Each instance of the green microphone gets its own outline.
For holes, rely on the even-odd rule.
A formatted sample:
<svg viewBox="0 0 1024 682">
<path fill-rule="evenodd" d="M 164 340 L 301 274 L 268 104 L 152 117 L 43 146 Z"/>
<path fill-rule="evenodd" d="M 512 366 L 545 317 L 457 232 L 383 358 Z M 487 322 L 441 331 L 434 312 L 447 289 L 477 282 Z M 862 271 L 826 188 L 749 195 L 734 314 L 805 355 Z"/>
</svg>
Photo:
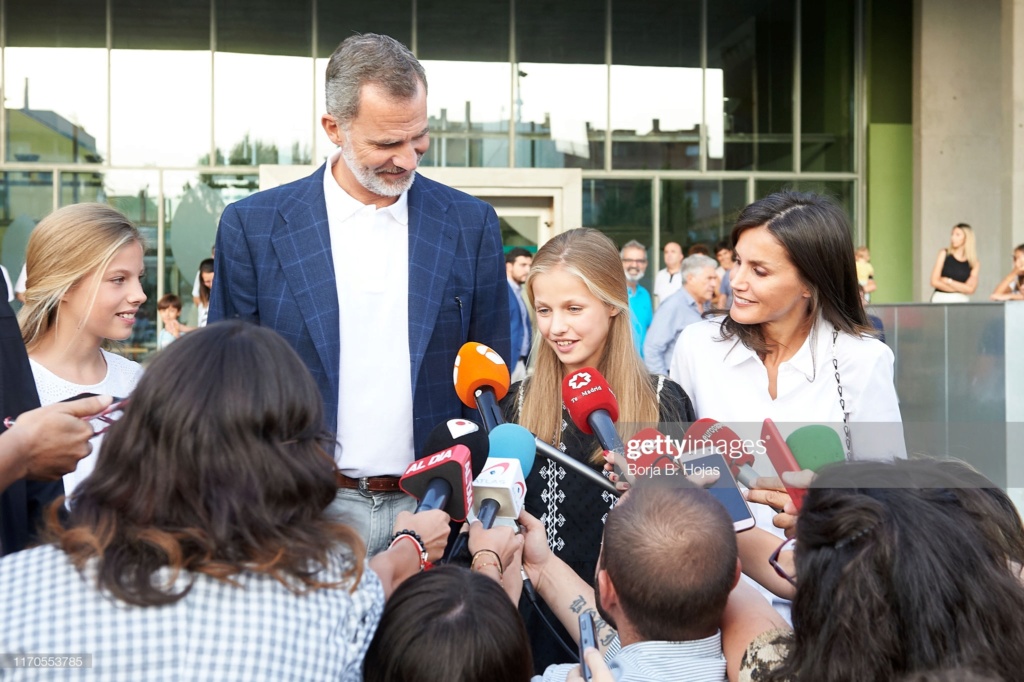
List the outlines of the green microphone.
<svg viewBox="0 0 1024 682">
<path fill-rule="evenodd" d="M 816 472 L 828 464 L 845 461 L 846 457 L 843 445 L 837 432 L 833 429 L 827 426 L 819 424 L 812 424 L 795 429 L 785 441 L 801 469 L 807 469 Z"/>
</svg>

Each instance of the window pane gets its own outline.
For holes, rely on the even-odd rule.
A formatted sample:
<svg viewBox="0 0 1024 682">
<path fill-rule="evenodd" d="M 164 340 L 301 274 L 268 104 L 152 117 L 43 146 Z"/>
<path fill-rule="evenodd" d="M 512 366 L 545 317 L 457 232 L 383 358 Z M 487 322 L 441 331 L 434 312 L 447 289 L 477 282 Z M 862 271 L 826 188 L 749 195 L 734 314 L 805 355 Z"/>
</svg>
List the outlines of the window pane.
<svg viewBox="0 0 1024 682">
<path fill-rule="evenodd" d="M 646 235 L 644 238 L 649 240 L 652 233 L 651 180 L 601 180 L 584 178 L 583 183 L 583 222 L 585 226 L 601 229 L 617 243 L 622 243 L 636 237 L 638 228 L 642 228 L 640 233 Z"/>
<path fill-rule="evenodd" d="M 112 0 L 112 44 L 113 48 L 136 49 L 151 49 L 210 50 L 211 0 L 177 0 L 165 3 L 155 3 L 138 0 Z"/>
<path fill-rule="evenodd" d="M 60 202 L 62 206 L 86 202 L 100 202 L 105 195 L 104 184 L 104 174 L 97 172 L 60 172 L 60 179 Z"/>
<path fill-rule="evenodd" d="M 801 104 L 801 171 L 853 171 L 853 115 L 854 5 L 840 0 L 802 3 Z"/>
<path fill-rule="evenodd" d="M 257 54 L 284 55 L 312 57 L 312 9 L 311 0 L 290 0 L 284 3 L 277 0 L 216 0 L 217 51 Z"/>
<path fill-rule="evenodd" d="M 728 3 L 708 2 L 708 67 L 721 73 L 709 73 L 709 99 L 719 97 L 717 82 L 721 82 L 721 108 L 723 139 L 717 139 L 714 134 L 719 128 L 709 125 L 709 169 L 792 171 L 792 102 L 794 31 L 794 0 L 734 0 Z"/>
<path fill-rule="evenodd" d="M 699 169 L 699 130 L 701 123 L 701 70 L 697 68 L 644 67 L 612 65 L 611 70 L 611 86 L 612 168 L 650 170 Z"/>
<path fill-rule="evenodd" d="M 275 164 L 312 164 L 313 106 L 313 60 L 309 58 L 224 53 L 218 52 L 214 58 L 215 90 L 215 141 L 218 153 L 217 164 L 242 165 Z M 261 104 L 254 107 L 253 78 L 258 75 L 261 90 L 273 93 L 272 97 L 259 100 Z"/>
<path fill-rule="evenodd" d="M 603 3 L 596 3 L 591 0 L 532 0 L 516 2 L 516 21 L 517 59 L 521 62 L 534 62 L 572 64 L 605 64 L 606 16 Z"/>
<path fill-rule="evenodd" d="M 700 130 L 703 115 L 702 74 L 700 67 L 700 2 L 696 0 L 640 0 L 628 3 L 613 3 L 611 93 L 612 167 L 618 169 L 697 169 L 700 165 Z"/>
<path fill-rule="evenodd" d="M 36 161 L 54 163 L 101 162 L 106 152 L 106 80 L 107 62 L 106 49 L 7 48 L 4 52 L 4 75 L 8 125 L 7 160 L 25 162 Z"/>
<path fill-rule="evenodd" d="M 53 172 L 30 172 L 13 171 L 0 173 L 0 261 L 8 270 L 12 283 L 16 282 L 25 261 L 25 252 L 30 233 L 38 221 L 53 211 Z"/>
<path fill-rule="evenodd" d="M 17 47 L 106 47 L 106 0 L 33 0 L 6 3 L 6 45 Z M 76 63 L 72 61 L 65 65 Z"/>
<path fill-rule="evenodd" d="M 228 177 L 203 174 L 197 177 L 194 173 L 180 172 L 165 172 L 164 180 L 166 228 L 165 245 L 166 253 L 164 291 L 180 296 L 182 303 L 182 321 L 191 326 L 197 324 L 197 313 L 192 296 L 193 286 L 200 262 L 210 257 L 220 217 L 226 205 L 245 197 L 255 191 L 257 176 Z"/>
<path fill-rule="evenodd" d="M 417 56 L 422 60 L 509 62 L 510 9 L 508 0 L 418 0 L 416 7 L 418 26 L 417 41 Z M 476 85 L 481 82 L 468 78 L 463 83 Z"/>
<path fill-rule="evenodd" d="M 518 97 L 516 103 L 517 136 L 516 143 L 516 166 L 521 167 L 562 167 L 600 169 L 604 167 L 605 120 L 607 108 L 607 67 L 603 65 L 520 62 L 518 72 Z"/>
<path fill-rule="evenodd" d="M 423 60 L 422 64 L 426 72 L 429 88 L 427 104 L 431 134 L 431 145 L 422 162 L 425 166 L 508 167 L 508 123 L 511 87 L 510 67 L 508 63 L 431 61 Z"/>
<path fill-rule="evenodd" d="M 210 144 L 211 90 L 211 57 L 210 52 L 146 50 L 111 50 L 112 163 L 120 165 L 143 165 L 188 166 L 207 162 Z"/>
<path fill-rule="evenodd" d="M 318 28 L 318 40 L 317 57 L 329 57 L 346 37 L 355 33 L 373 32 L 390 36 L 407 46 L 411 45 L 412 11 L 412 0 L 397 0 L 399 1 L 378 4 L 370 3 L 317 2 Z"/>
<path fill-rule="evenodd" d="M 755 197 L 760 198 L 772 193 L 784 190 L 792 190 L 804 192 L 812 192 L 827 195 L 836 200 L 846 211 L 852 226 L 856 226 L 854 211 L 853 181 L 815 181 L 809 180 L 793 181 L 771 180 L 758 180 L 755 185 Z"/>
<path fill-rule="evenodd" d="M 741 210 L 747 205 L 745 180 L 665 180 L 662 185 L 660 220 L 660 242 L 662 246 L 669 242 L 677 242 L 682 246 L 684 255 L 694 244 L 702 244 L 708 247 L 714 257 L 716 242 L 728 237 Z M 659 262 L 662 254 L 658 254 Z"/>
</svg>

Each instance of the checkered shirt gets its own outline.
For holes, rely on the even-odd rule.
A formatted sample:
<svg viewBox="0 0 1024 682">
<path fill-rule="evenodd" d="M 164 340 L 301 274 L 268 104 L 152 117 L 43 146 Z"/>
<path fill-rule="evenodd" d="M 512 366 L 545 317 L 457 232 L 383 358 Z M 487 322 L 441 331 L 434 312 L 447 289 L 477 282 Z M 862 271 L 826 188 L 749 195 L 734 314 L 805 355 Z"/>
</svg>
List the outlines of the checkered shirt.
<svg viewBox="0 0 1024 682">
<path fill-rule="evenodd" d="M 92 668 L 84 671 L 48 669 L 0 669 L 0 680 L 73 679 L 134 682 L 156 680 L 362 680 L 362 661 L 381 615 L 385 599 L 378 577 L 367 567 L 356 590 L 324 589 L 296 596 L 274 578 L 249 572 L 236 577 L 239 587 L 199 574 L 190 592 L 183 599 L 166 606 L 137 607 L 98 592 L 92 563 L 80 574 L 61 550 L 50 545 L 16 553 L 0 560 L 0 652 L 9 654 L 92 655 Z M 326 581 L 339 580 L 349 561 L 343 552 L 337 552 L 320 578 Z M 163 580 L 170 574 L 165 570 L 156 577 Z"/>
</svg>

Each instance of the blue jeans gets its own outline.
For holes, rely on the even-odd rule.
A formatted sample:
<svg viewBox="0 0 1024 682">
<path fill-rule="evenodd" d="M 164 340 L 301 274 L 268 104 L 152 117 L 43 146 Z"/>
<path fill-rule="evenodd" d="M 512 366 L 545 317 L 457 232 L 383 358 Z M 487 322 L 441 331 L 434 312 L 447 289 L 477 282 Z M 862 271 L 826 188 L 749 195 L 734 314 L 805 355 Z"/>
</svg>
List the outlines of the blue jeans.
<svg viewBox="0 0 1024 682">
<path fill-rule="evenodd" d="M 335 499 L 328 508 L 328 513 L 338 517 L 358 532 L 367 546 L 367 558 L 387 549 L 393 533 L 397 515 L 402 511 L 414 512 L 418 500 L 403 492 L 364 492 L 359 490 L 340 488 Z"/>
</svg>

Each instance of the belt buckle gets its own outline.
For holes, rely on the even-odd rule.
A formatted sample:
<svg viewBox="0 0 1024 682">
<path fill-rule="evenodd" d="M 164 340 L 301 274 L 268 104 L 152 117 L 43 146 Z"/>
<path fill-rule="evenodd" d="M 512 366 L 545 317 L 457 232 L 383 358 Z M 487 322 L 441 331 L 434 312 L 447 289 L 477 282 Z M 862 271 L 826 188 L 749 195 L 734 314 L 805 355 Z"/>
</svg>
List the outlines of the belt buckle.
<svg viewBox="0 0 1024 682">
<path fill-rule="evenodd" d="M 360 491 L 365 493 L 370 492 L 369 485 L 369 477 L 362 477 L 358 479 L 358 488 Z"/>
</svg>

